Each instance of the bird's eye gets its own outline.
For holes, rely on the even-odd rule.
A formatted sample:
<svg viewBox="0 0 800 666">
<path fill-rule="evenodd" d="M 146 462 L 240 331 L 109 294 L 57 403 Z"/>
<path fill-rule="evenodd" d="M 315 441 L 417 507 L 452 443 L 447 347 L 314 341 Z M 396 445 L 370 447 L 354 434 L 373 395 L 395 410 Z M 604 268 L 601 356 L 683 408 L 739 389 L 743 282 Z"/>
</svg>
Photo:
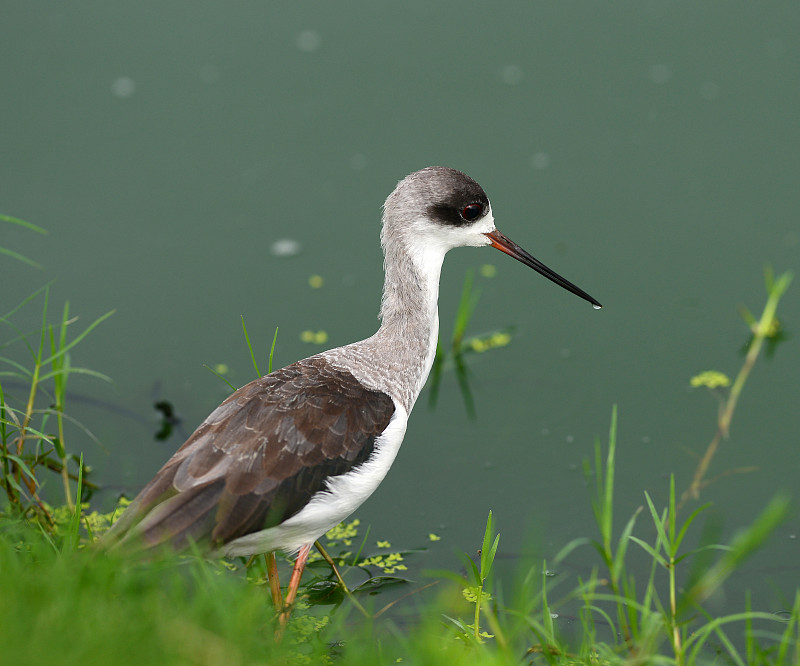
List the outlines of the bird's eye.
<svg viewBox="0 0 800 666">
<path fill-rule="evenodd" d="M 461 212 L 462 217 L 469 222 L 474 221 L 482 215 L 483 211 L 483 205 L 476 203 L 472 203 L 463 208 Z"/>
</svg>

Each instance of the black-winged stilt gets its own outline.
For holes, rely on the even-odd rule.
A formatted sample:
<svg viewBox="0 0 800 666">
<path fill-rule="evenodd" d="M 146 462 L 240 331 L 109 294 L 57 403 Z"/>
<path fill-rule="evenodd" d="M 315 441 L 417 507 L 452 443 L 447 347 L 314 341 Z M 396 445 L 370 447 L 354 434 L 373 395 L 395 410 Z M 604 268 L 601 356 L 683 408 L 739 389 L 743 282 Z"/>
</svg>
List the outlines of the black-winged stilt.
<svg viewBox="0 0 800 666">
<path fill-rule="evenodd" d="M 306 358 L 258 379 L 237 390 L 208 417 L 139 494 L 110 531 L 108 541 L 134 541 L 148 548 L 166 543 L 178 549 L 193 541 L 224 555 L 239 556 L 281 551 L 298 554 L 286 596 L 287 607 L 291 606 L 312 544 L 331 528 L 346 518 L 374 492 L 394 461 L 406 429 L 407 419 L 432 367 L 438 336 L 438 298 L 440 271 L 446 251 L 459 246 L 494 246 L 599 308 L 598 301 L 542 264 L 496 229 L 489 200 L 480 185 L 461 172 L 446 167 L 429 167 L 405 177 L 384 203 L 381 240 L 385 258 L 385 282 L 378 331 L 369 338 Z"/>
</svg>

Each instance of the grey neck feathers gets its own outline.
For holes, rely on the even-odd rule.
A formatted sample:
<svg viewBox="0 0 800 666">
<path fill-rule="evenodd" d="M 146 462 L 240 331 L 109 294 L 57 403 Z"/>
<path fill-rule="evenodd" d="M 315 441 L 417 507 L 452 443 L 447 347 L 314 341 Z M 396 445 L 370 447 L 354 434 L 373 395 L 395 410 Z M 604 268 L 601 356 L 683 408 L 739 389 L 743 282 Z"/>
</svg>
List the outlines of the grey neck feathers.
<svg viewBox="0 0 800 666">
<path fill-rule="evenodd" d="M 409 414 L 426 379 L 434 357 L 438 332 L 438 313 L 437 308 L 439 279 L 443 254 L 419 252 L 414 254 L 415 247 L 409 241 L 409 236 L 384 220 L 382 241 L 385 257 L 385 281 L 380 313 L 381 327 L 371 338 L 326 352 L 322 355 L 336 366 L 347 370 L 368 387 L 385 392 L 401 404 Z"/>
</svg>

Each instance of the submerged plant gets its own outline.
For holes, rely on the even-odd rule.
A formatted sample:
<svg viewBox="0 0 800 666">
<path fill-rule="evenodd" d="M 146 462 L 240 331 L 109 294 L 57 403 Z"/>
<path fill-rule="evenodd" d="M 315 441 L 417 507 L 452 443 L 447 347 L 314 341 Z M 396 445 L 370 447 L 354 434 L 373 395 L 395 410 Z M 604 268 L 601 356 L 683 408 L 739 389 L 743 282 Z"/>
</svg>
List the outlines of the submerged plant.
<svg viewBox="0 0 800 666">
<path fill-rule="evenodd" d="M 469 369 L 467 363 L 467 356 L 472 353 L 483 353 L 492 349 L 506 346 L 511 343 L 513 327 L 508 327 L 469 337 L 465 333 L 477 306 L 480 294 L 474 287 L 474 271 L 468 271 L 464 280 L 461 296 L 453 325 L 453 329 L 449 346 L 445 345 L 440 337 L 438 342 L 429 382 L 429 404 L 431 408 L 436 406 L 443 373 L 448 364 L 452 363 L 468 417 L 476 418 L 475 402 L 469 382 Z"/>
<path fill-rule="evenodd" d="M 0 214 L 0 221 L 16 226 L 21 227 L 39 234 L 48 234 L 47 230 L 31 223 L 11 216 Z M 41 268 L 41 265 L 26 256 L 16 252 L 6 247 L 0 246 L 0 254 L 3 254 L 28 265 L 35 268 Z"/>
<path fill-rule="evenodd" d="M 701 489 L 707 485 L 706 476 L 710 465 L 722 441 L 728 438 L 731 424 L 740 395 L 765 343 L 769 343 L 768 351 L 774 352 L 775 346 L 779 340 L 778 334 L 783 332 L 776 314 L 779 302 L 794 277 L 791 272 L 785 272 L 776 279 L 768 267 L 765 271 L 765 285 L 767 293 L 767 301 L 762 312 L 761 317 L 757 320 L 745 310 L 743 315 L 750 329 L 751 338 L 746 351 L 745 360 L 726 396 L 721 399 L 716 431 L 696 469 L 692 482 L 682 495 L 679 506 L 691 499 L 698 499 Z M 718 377 L 728 378 L 721 373 L 707 372 L 693 378 L 693 384 L 708 386 L 711 378 L 717 379 L 711 388 L 728 385 Z M 786 339 L 783 334 L 779 339 Z"/>
</svg>

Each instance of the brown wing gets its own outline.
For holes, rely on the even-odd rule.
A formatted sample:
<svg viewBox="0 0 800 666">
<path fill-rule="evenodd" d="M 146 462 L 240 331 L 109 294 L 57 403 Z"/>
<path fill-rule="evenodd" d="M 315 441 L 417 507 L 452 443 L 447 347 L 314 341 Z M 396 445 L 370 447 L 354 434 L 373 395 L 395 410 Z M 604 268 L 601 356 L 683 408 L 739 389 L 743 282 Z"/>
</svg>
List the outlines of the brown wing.
<svg viewBox="0 0 800 666">
<path fill-rule="evenodd" d="M 147 547 L 169 542 L 178 549 L 191 541 L 210 543 L 216 547 L 237 538 L 277 524 L 296 514 L 323 485 L 328 477 L 344 474 L 365 461 L 373 450 L 375 441 L 387 426 L 395 409 L 390 396 L 364 388 L 350 373 L 333 368 L 321 357 L 310 357 L 254 381 L 235 392 L 214 411 L 139 494 L 109 533 L 109 539 L 137 537 Z"/>
</svg>

